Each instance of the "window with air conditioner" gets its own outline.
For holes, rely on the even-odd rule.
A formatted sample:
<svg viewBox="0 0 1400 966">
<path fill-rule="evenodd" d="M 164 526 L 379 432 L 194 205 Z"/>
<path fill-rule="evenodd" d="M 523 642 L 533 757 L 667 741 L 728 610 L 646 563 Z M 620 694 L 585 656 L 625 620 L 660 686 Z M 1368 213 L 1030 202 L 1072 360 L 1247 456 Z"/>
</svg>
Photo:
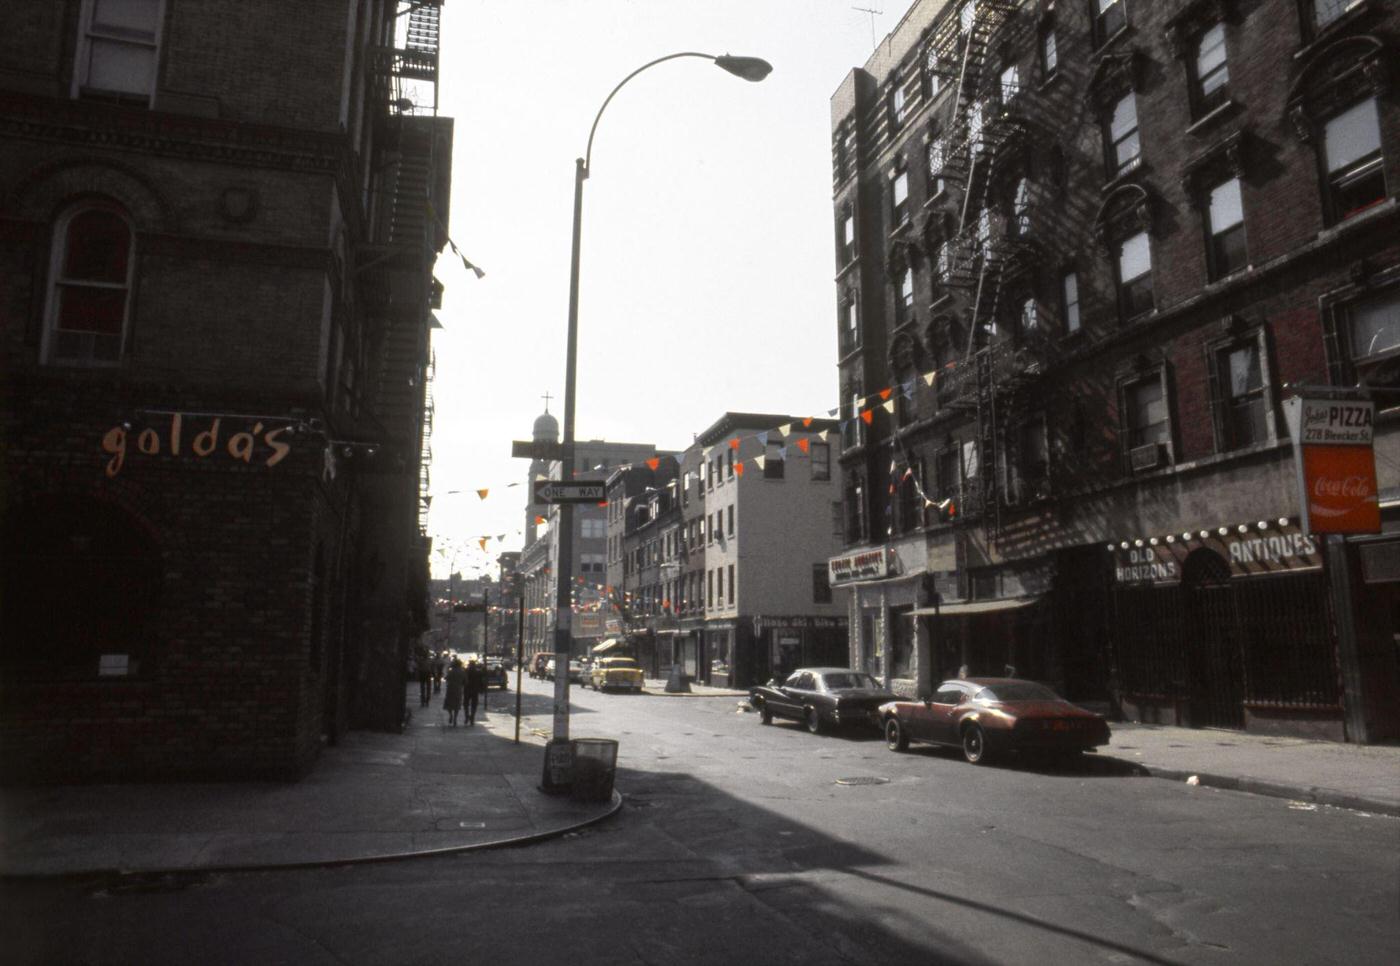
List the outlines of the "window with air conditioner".
<svg viewBox="0 0 1400 966">
<path fill-rule="evenodd" d="M 1166 395 L 1161 372 L 1156 372 L 1125 384 L 1122 391 L 1123 430 L 1130 469 L 1134 472 L 1142 472 L 1154 469 L 1166 464 L 1170 427 Z"/>
</svg>

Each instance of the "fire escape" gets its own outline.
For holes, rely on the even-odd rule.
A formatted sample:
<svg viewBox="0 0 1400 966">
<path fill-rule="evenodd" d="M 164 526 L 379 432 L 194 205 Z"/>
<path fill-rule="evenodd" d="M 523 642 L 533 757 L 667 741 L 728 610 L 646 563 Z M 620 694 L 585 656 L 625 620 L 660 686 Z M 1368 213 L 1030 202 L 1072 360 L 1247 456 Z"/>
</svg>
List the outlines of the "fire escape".
<svg viewBox="0 0 1400 966">
<path fill-rule="evenodd" d="M 430 443 L 434 409 L 431 382 L 435 370 L 429 330 L 438 325 L 431 311 L 441 306 L 442 287 L 432 274 L 434 260 L 445 244 L 449 199 L 452 120 L 438 117 L 439 26 L 442 0 L 397 0 L 395 46 L 372 47 L 369 53 L 370 98 L 376 120 L 369 242 L 358 252 L 357 271 L 363 280 L 374 339 L 373 413 L 401 467 L 417 466 L 416 494 L 419 534 L 425 533 L 432 454 Z"/>
<path fill-rule="evenodd" d="M 1000 533 L 1003 507 L 1009 501 L 1001 478 L 1008 456 L 1002 445 L 1002 410 L 1009 398 L 1029 385 L 1045 368 L 1047 343 L 1033 332 L 1005 333 L 1007 283 L 1035 266 L 1040 249 L 1029 236 L 1029 196 L 1016 198 L 1010 222 L 1003 230 L 999 189 L 1005 186 L 1007 167 L 1023 156 L 1032 139 L 1019 76 L 1008 83 L 990 52 L 995 49 L 1024 49 L 1014 34 L 1029 26 L 1017 0 L 969 0 L 956 13 L 945 18 L 935 30 L 932 48 L 940 81 L 952 86 L 952 116 L 947 126 L 942 176 L 959 199 L 949 221 L 946 284 L 963 299 L 969 323 L 962 357 L 941 388 L 940 397 L 950 409 L 975 415 L 979 466 L 978 485 L 963 495 L 962 517 L 981 517 L 990 536 Z"/>
</svg>

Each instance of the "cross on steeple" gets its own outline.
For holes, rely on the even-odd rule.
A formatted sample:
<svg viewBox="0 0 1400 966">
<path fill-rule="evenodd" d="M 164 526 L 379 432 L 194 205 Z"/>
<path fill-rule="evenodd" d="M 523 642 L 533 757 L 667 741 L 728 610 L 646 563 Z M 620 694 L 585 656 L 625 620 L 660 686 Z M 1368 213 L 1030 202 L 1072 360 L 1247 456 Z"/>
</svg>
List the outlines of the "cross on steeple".
<svg viewBox="0 0 1400 966">
<path fill-rule="evenodd" d="M 545 401 L 545 412 L 548 413 L 549 411 L 548 407 L 550 401 L 552 397 L 550 393 L 547 391 L 541 398 Z"/>
</svg>

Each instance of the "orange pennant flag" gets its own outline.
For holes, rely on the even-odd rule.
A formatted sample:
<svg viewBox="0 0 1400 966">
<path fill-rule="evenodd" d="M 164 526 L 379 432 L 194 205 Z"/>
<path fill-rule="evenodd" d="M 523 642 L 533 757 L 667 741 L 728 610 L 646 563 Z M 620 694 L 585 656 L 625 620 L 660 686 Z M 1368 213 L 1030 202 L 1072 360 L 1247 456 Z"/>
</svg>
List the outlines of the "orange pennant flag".
<svg viewBox="0 0 1400 966">
<path fill-rule="evenodd" d="M 608 501 L 604 500 L 597 503 L 597 507 L 604 508 L 608 506 Z"/>
<path fill-rule="evenodd" d="M 893 392 L 892 388 L 885 388 L 879 392 L 879 395 L 882 400 L 888 400 Z"/>
<path fill-rule="evenodd" d="M 738 461 L 735 465 L 735 471 L 737 475 L 741 477 L 744 473 L 745 469 L 744 463 Z"/>
<path fill-rule="evenodd" d="M 646 460 L 645 462 L 648 467 L 654 471 L 658 469 L 659 465 L 660 459 L 655 457 Z"/>
<path fill-rule="evenodd" d="M 809 428 L 814 418 L 810 417 L 807 417 L 802 420 L 802 424 L 804 428 Z"/>
<path fill-rule="evenodd" d="M 546 517 L 539 515 L 535 516 L 535 521 L 537 525 L 542 525 L 546 523 Z"/>
<path fill-rule="evenodd" d="M 873 420 L 873 410 L 865 410 L 860 415 L 861 419 L 868 425 L 872 424 Z"/>
<path fill-rule="evenodd" d="M 480 546 L 483 551 L 487 548 L 488 538 L 481 538 L 479 541 Z"/>
<path fill-rule="evenodd" d="M 729 448 L 736 450 L 740 447 L 740 439 L 737 437 L 729 439 Z"/>
<path fill-rule="evenodd" d="M 487 498 L 490 489 L 483 488 L 476 491 L 479 497 L 479 498 L 483 500 Z"/>
<path fill-rule="evenodd" d="M 810 440 L 806 437 L 798 439 L 797 444 L 803 453 L 808 453 L 810 449 Z"/>
</svg>

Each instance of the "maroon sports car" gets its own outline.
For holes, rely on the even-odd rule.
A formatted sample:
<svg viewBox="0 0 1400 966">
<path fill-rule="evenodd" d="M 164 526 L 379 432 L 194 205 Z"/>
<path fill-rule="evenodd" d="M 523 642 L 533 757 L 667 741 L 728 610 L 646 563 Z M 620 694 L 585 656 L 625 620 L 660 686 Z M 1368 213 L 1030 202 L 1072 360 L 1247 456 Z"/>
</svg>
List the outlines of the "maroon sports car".
<svg viewBox="0 0 1400 966">
<path fill-rule="evenodd" d="M 1025 751 L 1070 756 L 1107 744 L 1111 736 L 1105 718 L 1068 702 L 1043 685 L 1026 680 L 1009 678 L 973 678 L 948 680 L 939 685 L 931 699 L 923 701 L 900 700 L 883 704 L 879 710 L 887 746 L 894 751 L 905 751 L 911 741 L 959 747 L 967 761 L 978 764 L 999 753 Z"/>
</svg>

